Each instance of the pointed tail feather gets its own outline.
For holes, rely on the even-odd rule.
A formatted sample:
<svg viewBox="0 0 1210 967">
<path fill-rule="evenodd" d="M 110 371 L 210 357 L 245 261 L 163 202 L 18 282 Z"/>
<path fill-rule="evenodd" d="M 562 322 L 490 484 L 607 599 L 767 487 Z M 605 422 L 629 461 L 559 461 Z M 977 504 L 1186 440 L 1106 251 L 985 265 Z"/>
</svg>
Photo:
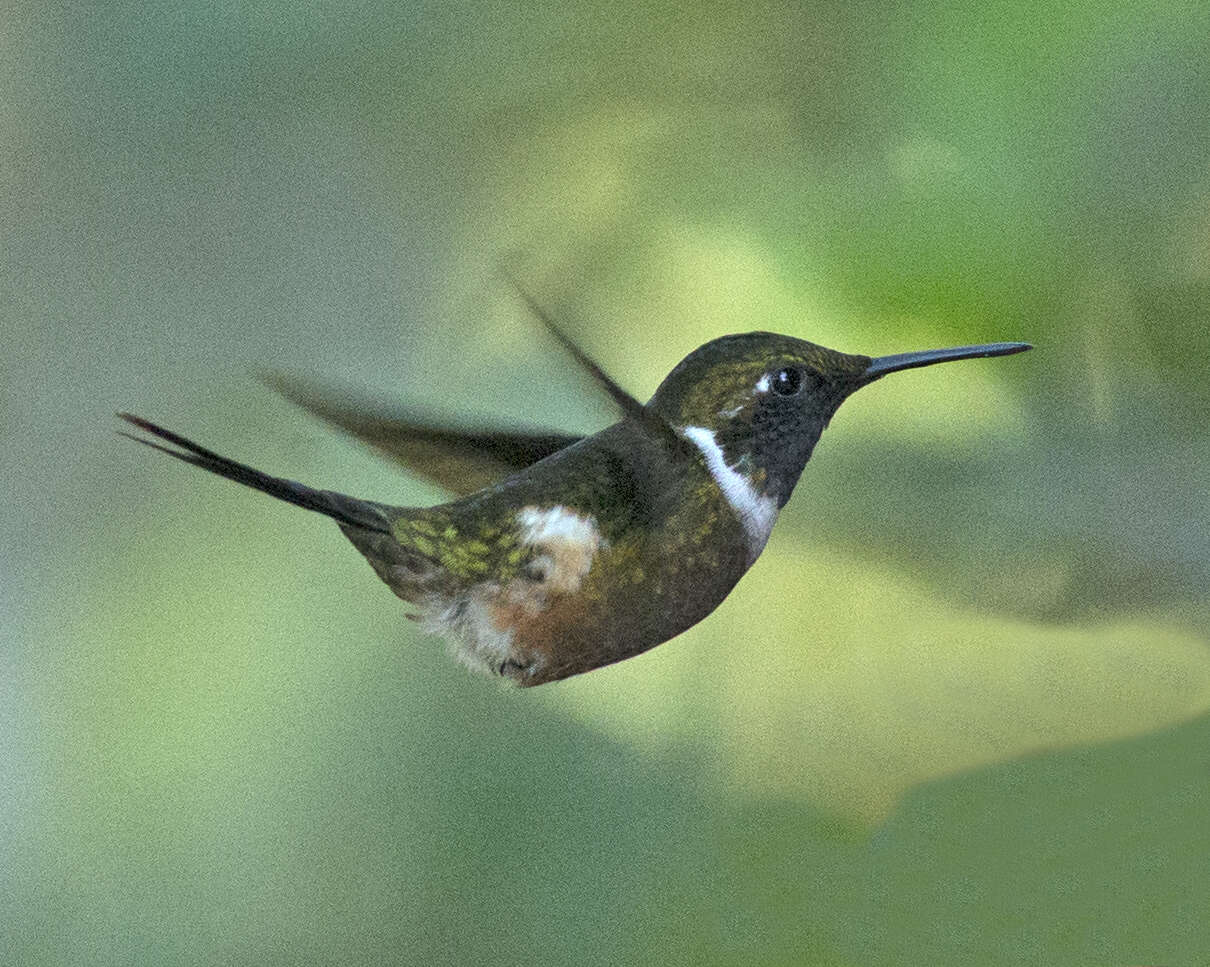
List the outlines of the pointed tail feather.
<svg viewBox="0 0 1210 967">
<path fill-rule="evenodd" d="M 293 481 L 270 476 L 248 466 L 226 458 L 156 424 L 130 413 L 120 412 L 116 415 L 128 423 L 179 448 L 175 449 L 123 431 L 119 434 L 190 464 L 300 507 L 323 514 L 343 524 L 387 534 L 391 533 L 388 520 L 373 504 L 333 492 L 316 490 Z"/>
</svg>

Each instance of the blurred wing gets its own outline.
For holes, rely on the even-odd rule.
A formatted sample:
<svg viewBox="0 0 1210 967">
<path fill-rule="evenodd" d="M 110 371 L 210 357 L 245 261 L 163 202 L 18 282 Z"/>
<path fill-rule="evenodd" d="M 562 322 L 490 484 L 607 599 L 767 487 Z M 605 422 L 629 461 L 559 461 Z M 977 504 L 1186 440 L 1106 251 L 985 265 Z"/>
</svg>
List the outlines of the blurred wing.
<svg viewBox="0 0 1210 967">
<path fill-rule="evenodd" d="M 642 403 L 627 392 L 569 338 L 540 304 L 511 276 L 506 276 L 528 308 L 546 329 L 611 398 L 626 416 L 645 423 L 652 417 Z"/>
<path fill-rule="evenodd" d="M 506 277 L 530 310 L 546 329 L 611 398 L 626 418 L 642 424 L 676 450 L 682 449 L 688 445 L 683 437 L 661 417 L 625 390 L 615 381 L 568 337 L 545 310 L 516 279 L 506 273 Z"/>
<path fill-rule="evenodd" d="M 391 410 L 343 391 L 333 390 L 279 374 L 265 374 L 264 381 L 291 402 L 366 443 L 405 466 L 411 472 L 461 497 L 491 485 L 578 441 L 581 437 L 563 434 L 522 432 L 504 429 L 471 429 L 434 425 L 405 410 Z"/>
<path fill-rule="evenodd" d="M 495 483 L 582 439 L 578 436 L 499 429 L 471 429 L 434 425 L 404 410 L 386 411 L 380 405 L 280 374 L 265 374 L 264 381 L 293 403 L 358 438 L 405 466 L 409 471 L 461 497 Z M 685 444 L 676 431 L 613 380 L 559 328 L 550 315 L 514 279 L 509 278 L 524 302 L 546 329 L 611 398 L 626 417 L 645 425 L 677 447 Z"/>
</svg>

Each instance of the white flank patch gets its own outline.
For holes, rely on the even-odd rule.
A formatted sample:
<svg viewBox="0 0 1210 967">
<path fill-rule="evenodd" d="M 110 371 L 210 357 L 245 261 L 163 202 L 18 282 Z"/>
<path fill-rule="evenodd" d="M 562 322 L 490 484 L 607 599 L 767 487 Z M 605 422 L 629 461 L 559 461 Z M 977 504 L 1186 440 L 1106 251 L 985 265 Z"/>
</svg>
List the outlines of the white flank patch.
<svg viewBox="0 0 1210 967">
<path fill-rule="evenodd" d="M 517 513 L 516 519 L 521 531 L 521 542 L 541 549 L 545 553 L 533 563 L 544 571 L 543 584 L 546 590 L 558 592 L 571 592 L 577 590 L 591 567 L 596 554 L 604 543 L 592 516 L 582 516 L 563 506 L 558 505 L 545 509 L 534 506 L 526 506 Z"/>
<path fill-rule="evenodd" d="M 722 449 L 718 446 L 713 432 L 707 428 L 695 426 L 686 426 L 681 429 L 682 435 L 694 443 L 703 454 L 710 472 L 747 533 L 749 538 L 752 561 L 756 558 L 764 548 L 778 515 L 779 510 L 774 499 L 758 493 L 746 477 L 727 465 Z"/>
<path fill-rule="evenodd" d="M 582 516 L 563 506 L 545 508 L 526 506 L 515 515 L 522 542 L 541 551 L 529 562 L 532 573 L 516 577 L 503 586 L 489 581 L 451 597 L 432 596 L 418 601 L 424 630 L 444 636 L 451 642 L 455 656 L 471 669 L 519 680 L 533 676 L 540 668 L 541 658 L 517 647 L 513 629 L 498 627 L 494 613 L 500 605 L 536 616 L 548 607 L 551 594 L 573 592 L 579 588 L 599 549 L 607 546 L 591 516 Z"/>
</svg>

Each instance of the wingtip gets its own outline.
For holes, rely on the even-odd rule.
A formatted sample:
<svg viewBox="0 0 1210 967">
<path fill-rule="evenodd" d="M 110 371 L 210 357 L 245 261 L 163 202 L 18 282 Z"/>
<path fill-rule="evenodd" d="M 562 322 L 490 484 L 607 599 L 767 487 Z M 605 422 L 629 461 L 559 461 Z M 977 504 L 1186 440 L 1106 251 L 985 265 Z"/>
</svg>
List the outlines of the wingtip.
<svg viewBox="0 0 1210 967">
<path fill-rule="evenodd" d="M 155 432 L 162 429 L 152 422 L 127 411 L 117 411 L 115 415 L 120 419 L 132 425 L 149 432 Z"/>
<path fill-rule="evenodd" d="M 288 397 L 295 380 L 282 371 L 265 367 L 258 367 L 252 370 L 252 374 L 258 382 L 281 395 Z"/>
</svg>

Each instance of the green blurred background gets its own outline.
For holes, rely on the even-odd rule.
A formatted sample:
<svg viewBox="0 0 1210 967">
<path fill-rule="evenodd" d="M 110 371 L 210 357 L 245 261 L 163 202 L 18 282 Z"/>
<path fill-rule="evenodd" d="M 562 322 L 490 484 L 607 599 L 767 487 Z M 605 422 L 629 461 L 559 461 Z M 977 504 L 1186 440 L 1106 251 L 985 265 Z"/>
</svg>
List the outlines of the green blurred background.
<svg viewBox="0 0 1210 967">
<path fill-rule="evenodd" d="M 1210 964 L 1210 379 L 1210 10 L 1204 2 L 1052 3 L 350 3 L 64 4 L 7 2 L 0 16 L 0 471 L 0 961 L 6 964 Z M 688 350 L 723 333 L 766 327 L 869 355 L 1000 338 L 1034 341 L 1032 354 L 903 374 L 861 393 L 833 421 L 760 563 L 712 618 L 679 639 L 622 665 L 524 693 L 467 675 L 403 619 L 403 609 L 330 524 L 158 458 L 114 436 L 113 410 L 129 408 L 275 473 L 393 503 L 435 502 L 441 495 L 292 409 L 254 379 L 266 367 L 412 403 L 435 414 L 593 431 L 615 415 L 535 325 L 497 272 L 507 265 L 621 382 L 643 398 Z"/>
</svg>

